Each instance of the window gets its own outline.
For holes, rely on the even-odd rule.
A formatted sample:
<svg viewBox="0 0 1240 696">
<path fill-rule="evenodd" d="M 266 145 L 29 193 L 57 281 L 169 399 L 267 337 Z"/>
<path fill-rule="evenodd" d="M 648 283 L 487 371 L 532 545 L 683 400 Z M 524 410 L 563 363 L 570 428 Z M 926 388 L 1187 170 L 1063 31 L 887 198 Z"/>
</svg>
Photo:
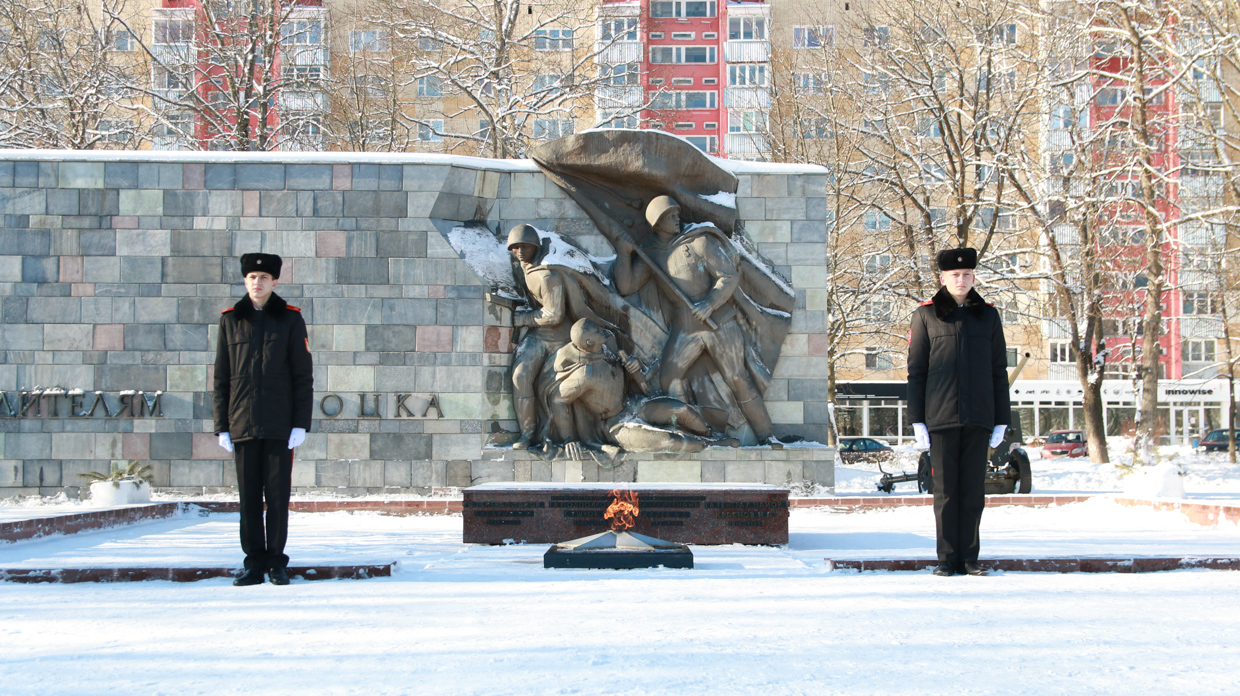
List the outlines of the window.
<svg viewBox="0 0 1240 696">
<path fill-rule="evenodd" d="M 133 127 L 133 121 L 126 119 L 101 119 L 97 124 L 96 129 L 106 143 L 121 145 L 125 145 L 130 143 L 134 140 Z"/>
<path fill-rule="evenodd" d="M 664 37 L 664 32 L 651 32 L 648 37 L 652 40 L 662 40 Z"/>
<path fill-rule="evenodd" d="M 532 85 L 532 90 L 535 94 L 544 92 L 551 96 L 557 96 L 562 93 L 561 85 L 563 77 L 561 75 L 552 73 L 543 73 L 535 76 Z"/>
<path fill-rule="evenodd" d="M 109 45 L 112 51 L 125 52 L 133 51 L 136 46 L 136 40 L 134 36 L 130 31 L 123 29 L 113 30 L 109 33 Z"/>
<path fill-rule="evenodd" d="M 995 44 L 1015 45 L 1017 41 L 1017 24 L 1004 24 L 995 27 L 992 33 L 992 39 Z"/>
<path fill-rule="evenodd" d="M 1183 314 L 1188 315 L 1205 315 L 1218 313 L 1218 301 L 1216 297 L 1206 292 L 1183 292 Z"/>
<path fill-rule="evenodd" d="M 417 79 L 417 96 L 422 97 L 437 97 L 443 95 L 442 78 L 434 75 L 428 75 Z"/>
<path fill-rule="evenodd" d="M 384 30 L 357 30 L 349 32 L 349 46 L 351 51 L 358 52 L 385 52 L 389 50 L 389 33 Z"/>
<path fill-rule="evenodd" d="M 882 212 L 870 210 L 866 212 L 864 220 L 864 227 L 866 231 L 882 231 L 889 230 L 891 226 L 891 218 Z"/>
<path fill-rule="evenodd" d="M 657 18 L 677 18 L 716 17 L 716 1 L 709 1 L 693 0 L 663 1 L 657 0 L 650 3 L 650 16 Z"/>
<path fill-rule="evenodd" d="M 387 97 L 389 93 L 387 81 L 378 75 L 356 75 L 349 79 L 351 98 L 358 99 L 365 97 L 383 99 Z"/>
<path fill-rule="evenodd" d="M 1203 116 L 1205 120 L 1217 128 L 1222 127 L 1222 103 L 1207 103 L 1202 105 Z"/>
<path fill-rule="evenodd" d="M 794 73 L 794 83 L 799 90 L 803 93 L 810 94 L 822 94 L 826 93 L 829 83 L 827 74 L 805 73 Z"/>
<path fill-rule="evenodd" d="M 807 49 L 829 47 L 834 45 L 834 26 L 793 26 L 793 47 L 797 49 Z"/>
<path fill-rule="evenodd" d="M 1049 359 L 1051 363 L 1069 363 L 1073 362 L 1070 350 L 1070 343 L 1065 341 L 1052 341 L 1049 345 L 1050 352 Z"/>
<path fill-rule="evenodd" d="M 890 32 L 888 26 L 876 26 L 863 29 L 863 45 L 867 47 L 884 47 L 888 44 Z"/>
<path fill-rule="evenodd" d="M 717 91 L 698 91 L 678 90 L 676 91 L 668 91 L 652 94 L 651 108 L 657 110 L 694 109 L 713 109 L 717 107 Z"/>
<path fill-rule="evenodd" d="M 535 31 L 534 50 L 543 52 L 568 51 L 573 50 L 573 29 L 540 29 Z"/>
<path fill-rule="evenodd" d="M 890 89 L 890 82 L 887 76 L 864 71 L 863 76 L 863 82 L 865 85 L 867 93 L 873 96 L 878 96 L 887 94 Z"/>
<path fill-rule="evenodd" d="M 868 300 L 864 306 L 864 310 L 866 319 L 875 323 L 886 323 L 892 321 L 892 315 L 893 303 L 889 301 L 875 300 Z"/>
<path fill-rule="evenodd" d="M 170 70 L 157 66 L 154 71 L 154 89 L 164 91 L 183 91 L 189 89 L 190 85 L 190 69 L 186 68 Z M 179 98 L 172 95 L 164 95 L 173 98 Z"/>
<path fill-rule="evenodd" d="M 433 120 L 419 123 L 417 129 L 417 140 L 424 142 L 441 142 L 443 139 L 442 133 L 444 124 L 443 120 Z"/>
<path fill-rule="evenodd" d="M 188 114 L 164 114 L 160 121 L 156 123 L 153 130 L 156 137 L 188 138 L 191 134 L 193 121 L 192 115 Z"/>
<path fill-rule="evenodd" d="M 696 32 L 673 32 L 671 36 L 672 40 L 685 41 L 690 41 L 696 39 Z"/>
<path fill-rule="evenodd" d="M 728 28 L 728 40 L 764 40 L 766 36 L 766 19 L 761 17 L 735 17 L 729 19 Z"/>
<path fill-rule="evenodd" d="M 765 65 L 749 64 L 734 64 L 728 66 L 728 86 L 765 86 L 767 82 L 767 70 Z"/>
<path fill-rule="evenodd" d="M 296 118 L 290 119 L 288 126 L 288 134 L 290 138 L 316 138 L 322 134 L 322 120 L 318 117 L 311 117 L 307 118 Z"/>
<path fill-rule="evenodd" d="M 638 33 L 639 20 L 635 16 L 625 18 L 609 18 L 601 21 L 600 32 L 601 40 L 605 42 L 618 41 L 634 42 L 638 41 Z"/>
<path fill-rule="evenodd" d="M 319 66 L 291 66 L 287 65 L 282 68 L 283 83 L 285 87 L 294 90 L 311 90 L 321 88 L 322 68 Z"/>
<path fill-rule="evenodd" d="M 676 122 L 673 126 L 674 129 L 679 130 L 692 130 L 696 127 L 694 122 Z"/>
<path fill-rule="evenodd" d="M 1049 128 L 1054 129 L 1071 129 L 1074 121 L 1072 113 L 1072 107 L 1067 105 L 1058 105 L 1052 108 L 1049 124 Z"/>
<path fill-rule="evenodd" d="M 691 64 L 698 63 L 703 64 L 716 62 L 716 47 L 712 46 L 653 46 L 650 50 L 650 62 L 657 64 Z"/>
<path fill-rule="evenodd" d="M 601 113 L 599 128 L 622 128 L 635 129 L 639 128 L 639 120 L 637 116 L 631 113 L 617 112 L 605 112 Z"/>
<path fill-rule="evenodd" d="M 188 19 L 156 19 L 154 23 L 154 43 L 159 45 L 189 44 L 193 38 L 193 21 Z"/>
<path fill-rule="evenodd" d="M 813 117 L 800 122 L 800 127 L 803 139 L 830 139 L 835 136 L 830 119 L 826 117 Z"/>
<path fill-rule="evenodd" d="M 946 210 L 943 208 L 939 208 L 930 208 L 929 211 L 930 223 L 932 228 L 937 229 L 943 228 L 946 224 Z M 923 261 L 923 266 L 926 264 Z"/>
<path fill-rule="evenodd" d="M 767 115 L 765 111 L 748 110 L 729 112 L 729 132 L 736 133 L 748 133 L 767 132 Z"/>
<path fill-rule="evenodd" d="M 1123 87 L 1105 87 L 1098 90 L 1095 100 L 1096 106 L 1117 106 L 1123 103 L 1127 100 L 1128 89 Z"/>
<path fill-rule="evenodd" d="M 718 78 L 710 78 L 702 78 L 702 85 L 718 85 Z"/>
<path fill-rule="evenodd" d="M 281 43 L 286 46 L 299 45 L 315 46 L 322 44 L 322 22 L 317 20 L 294 20 L 286 23 L 282 29 Z"/>
<path fill-rule="evenodd" d="M 718 34 L 715 32 L 703 32 L 702 36 L 703 40 L 713 40 L 718 38 Z"/>
<path fill-rule="evenodd" d="M 675 86 L 692 86 L 694 83 L 694 78 L 690 77 L 677 77 L 672 79 L 671 84 Z"/>
<path fill-rule="evenodd" d="M 718 148 L 718 141 L 717 136 L 687 136 L 686 140 L 704 152 L 711 154 L 717 152 Z"/>
<path fill-rule="evenodd" d="M 880 254 L 874 254 L 867 257 L 865 261 L 865 265 L 866 273 L 872 275 L 884 274 L 889 270 L 892 265 L 892 258 L 891 254 L 884 253 Z"/>
<path fill-rule="evenodd" d="M 942 134 L 941 125 L 938 119 L 933 117 L 923 117 L 920 122 L 918 128 L 919 133 L 924 137 L 941 138 Z"/>
<path fill-rule="evenodd" d="M 1019 348 L 1008 347 L 1006 350 L 1007 364 L 1008 368 L 1016 367 L 1019 363 Z"/>
<path fill-rule="evenodd" d="M 865 368 L 869 370 L 892 370 L 892 359 L 888 353 L 877 347 L 865 347 Z"/>
<path fill-rule="evenodd" d="M 705 122 L 702 127 L 706 130 L 718 130 L 718 122 Z"/>
<path fill-rule="evenodd" d="M 419 51 L 426 52 L 437 52 L 442 50 L 442 43 L 434 38 L 424 37 L 418 38 L 417 45 Z"/>
<path fill-rule="evenodd" d="M 616 86 L 636 85 L 640 84 L 639 64 L 635 63 L 625 64 L 600 64 L 600 77 L 604 84 Z"/>
<path fill-rule="evenodd" d="M 535 119 L 533 135 L 534 139 L 542 139 L 551 140 L 560 138 L 570 135 L 574 132 L 574 122 L 570 119 Z"/>
<path fill-rule="evenodd" d="M 1183 360 L 1189 362 L 1214 362 L 1216 359 L 1216 349 L 1214 340 L 1187 340 L 1183 342 Z"/>
</svg>

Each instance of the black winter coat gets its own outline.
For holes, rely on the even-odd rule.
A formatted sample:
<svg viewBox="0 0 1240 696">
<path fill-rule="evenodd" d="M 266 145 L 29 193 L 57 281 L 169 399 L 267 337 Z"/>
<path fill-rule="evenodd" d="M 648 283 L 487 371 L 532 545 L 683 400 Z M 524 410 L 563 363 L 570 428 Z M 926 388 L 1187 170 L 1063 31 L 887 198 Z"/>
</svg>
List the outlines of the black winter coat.
<svg viewBox="0 0 1240 696">
<path fill-rule="evenodd" d="M 247 295 L 223 313 L 220 319 L 214 377 L 214 417 L 216 433 L 229 432 L 233 441 L 256 439 L 287 439 L 293 427 L 310 430 L 313 398 L 313 368 L 306 325 L 299 308 L 293 307 L 273 292 L 262 311 L 256 311 Z"/>
<path fill-rule="evenodd" d="M 1007 375 L 1006 344 L 999 312 L 971 289 L 962 308 L 945 288 L 941 288 L 930 302 L 924 303 L 913 313 L 909 343 L 908 368 L 908 421 L 914 423 L 924 423 L 930 431 L 966 426 L 975 426 L 990 429 L 997 425 L 1010 425 L 1011 417 Z"/>
</svg>

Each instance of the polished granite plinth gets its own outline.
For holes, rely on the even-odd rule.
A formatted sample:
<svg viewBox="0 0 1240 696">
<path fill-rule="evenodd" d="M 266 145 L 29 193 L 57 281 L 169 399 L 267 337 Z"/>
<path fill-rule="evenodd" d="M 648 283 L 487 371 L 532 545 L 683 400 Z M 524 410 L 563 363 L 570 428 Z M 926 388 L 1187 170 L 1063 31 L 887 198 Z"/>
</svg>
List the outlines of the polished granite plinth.
<svg viewBox="0 0 1240 696">
<path fill-rule="evenodd" d="M 731 544 L 780 545 L 788 543 L 789 489 L 767 484 L 632 484 L 622 485 L 625 490 L 636 492 L 638 511 L 632 531 L 680 544 Z M 622 487 L 614 484 L 489 483 L 465 489 L 463 505 L 464 525 L 463 540 L 467 543 L 492 544 L 517 543 L 557 543 L 610 530 L 610 523 L 603 515 L 614 499 L 610 491 Z"/>
</svg>

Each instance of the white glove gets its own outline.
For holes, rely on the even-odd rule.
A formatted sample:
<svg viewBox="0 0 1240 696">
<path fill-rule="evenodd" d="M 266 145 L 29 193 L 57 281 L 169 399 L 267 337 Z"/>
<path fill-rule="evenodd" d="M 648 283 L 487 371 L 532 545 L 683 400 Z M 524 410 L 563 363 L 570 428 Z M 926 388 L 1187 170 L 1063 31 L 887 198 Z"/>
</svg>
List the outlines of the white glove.
<svg viewBox="0 0 1240 696">
<path fill-rule="evenodd" d="M 998 447 L 1003 441 L 1007 425 L 995 425 L 988 445 L 992 448 Z"/>
<path fill-rule="evenodd" d="M 218 443 L 220 447 L 228 452 L 232 453 L 234 449 L 229 432 L 223 432 L 218 435 Z"/>
<path fill-rule="evenodd" d="M 288 449 L 293 449 L 302 444 L 306 438 L 306 430 L 302 428 L 292 428 L 288 444 Z"/>
<path fill-rule="evenodd" d="M 915 447 L 918 449 L 929 449 L 931 445 L 928 429 L 924 423 L 914 423 L 912 426 L 915 438 Z"/>
</svg>

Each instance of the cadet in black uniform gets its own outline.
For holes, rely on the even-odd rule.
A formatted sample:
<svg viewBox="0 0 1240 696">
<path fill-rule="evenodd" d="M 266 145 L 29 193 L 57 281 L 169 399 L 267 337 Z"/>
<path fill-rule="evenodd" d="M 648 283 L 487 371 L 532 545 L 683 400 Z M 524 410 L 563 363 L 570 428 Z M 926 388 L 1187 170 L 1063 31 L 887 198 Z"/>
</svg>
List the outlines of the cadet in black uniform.
<svg viewBox="0 0 1240 696">
<path fill-rule="evenodd" d="M 240 538 L 245 557 L 245 572 L 233 582 L 239 586 L 263 583 L 265 572 L 273 585 L 287 585 L 288 556 L 283 553 L 287 535 L 293 449 L 302 443 L 311 424 L 313 389 L 312 359 L 309 350 L 307 329 L 299 308 L 289 305 L 273 292 L 280 275 L 282 260 L 276 255 L 253 253 L 240 257 L 247 295 L 223 312 L 220 320 L 214 378 L 214 421 L 221 448 L 234 453 L 241 507 Z M 266 505 L 265 526 L 263 515 L 264 501 Z"/>
<path fill-rule="evenodd" d="M 912 422 L 918 448 L 930 448 L 933 475 L 938 559 L 935 575 L 948 576 L 956 574 L 983 575 L 987 572 L 978 565 L 980 518 L 985 505 L 984 480 L 988 446 L 998 447 L 1011 420 L 1006 366 L 1006 346 L 1000 314 L 973 289 L 977 252 L 972 247 L 941 251 L 937 258 L 943 288 L 914 312 L 911 324 L 908 364 L 908 418 Z"/>
</svg>

